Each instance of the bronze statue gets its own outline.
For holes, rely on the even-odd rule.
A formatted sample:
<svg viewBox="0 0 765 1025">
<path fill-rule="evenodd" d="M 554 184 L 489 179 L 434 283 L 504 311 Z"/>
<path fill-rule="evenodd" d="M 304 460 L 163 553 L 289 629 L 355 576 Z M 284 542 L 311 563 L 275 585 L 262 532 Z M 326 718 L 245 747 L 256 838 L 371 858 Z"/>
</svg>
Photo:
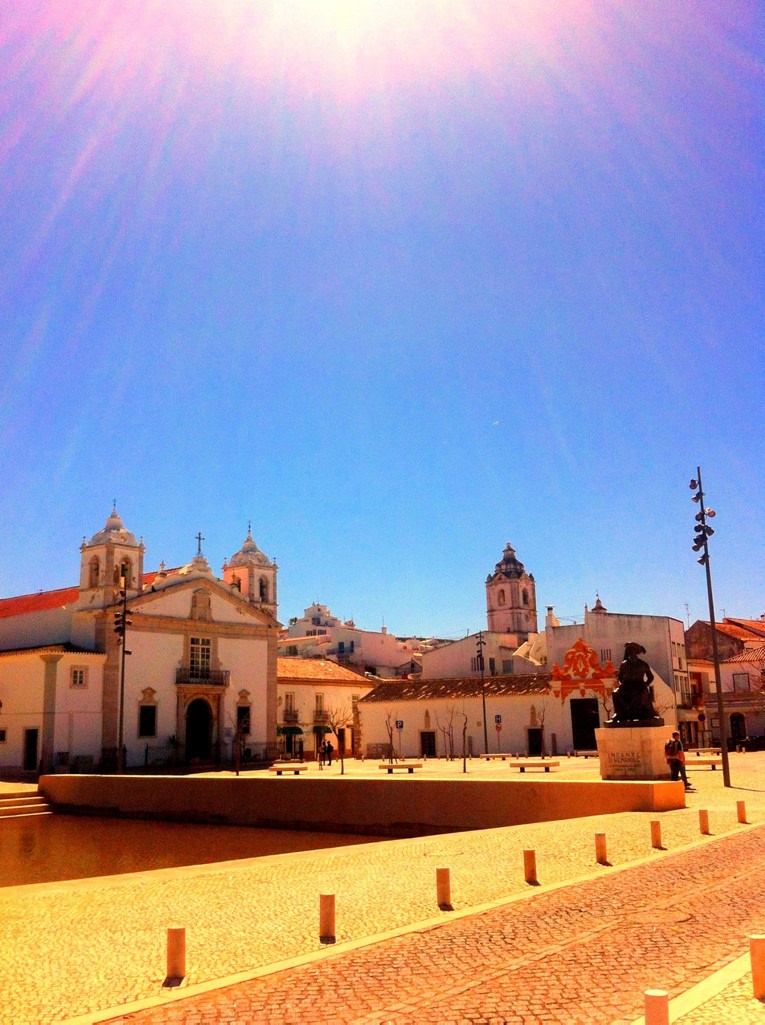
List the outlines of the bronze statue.
<svg viewBox="0 0 765 1025">
<path fill-rule="evenodd" d="M 664 721 L 659 717 L 654 704 L 654 691 L 651 685 L 654 678 L 648 663 L 640 657 L 646 650 L 641 644 L 630 642 L 625 645 L 624 658 L 617 672 L 618 687 L 613 691 L 614 714 L 609 722 L 613 724 L 625 724 L 637 721 L 643 724 L 662 725 Z"/>
</svg>

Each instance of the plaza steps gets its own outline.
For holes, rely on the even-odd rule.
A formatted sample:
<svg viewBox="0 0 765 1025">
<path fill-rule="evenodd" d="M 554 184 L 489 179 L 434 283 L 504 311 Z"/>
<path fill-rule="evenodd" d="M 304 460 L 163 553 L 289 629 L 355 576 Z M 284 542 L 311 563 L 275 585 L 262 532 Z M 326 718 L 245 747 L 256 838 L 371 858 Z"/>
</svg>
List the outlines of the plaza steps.
<svg viewBox="0 0 765 1025">
<path fill-rule="evenodd" d="M 22 817 L 49 815 L 52 814 L 52 810 L 46 798 L 37 792 L 27 790 L 16 792 L 4 792 L 0 798 L 0 819 Z"/>
</svg>

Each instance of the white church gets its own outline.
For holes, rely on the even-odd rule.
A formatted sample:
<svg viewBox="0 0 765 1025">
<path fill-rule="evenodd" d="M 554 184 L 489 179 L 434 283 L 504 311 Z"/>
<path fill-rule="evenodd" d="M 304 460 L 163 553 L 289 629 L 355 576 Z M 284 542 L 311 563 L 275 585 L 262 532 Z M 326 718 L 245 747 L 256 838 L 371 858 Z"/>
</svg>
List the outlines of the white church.
<svg viewBox="0 0 765 1025">
<path fill-rule="evenodd" d="M 257 548 L 251 533 L 223 569 L 223 579 L 215 577 L 200 547 L 189 565 L 144 573 L 144 543 L 126 528 L 115 507 L 101 530 L 81 544 L 79 586 L 0 600 L 0 768 L 43 772 L 116 768 L 120 748 L 128 768 L 177 761 L 202 764 L 232 759 L 234 742 L 246 743 L 253 757 L 272 757 L 277 744 L 277 565 Z M 115 627 L 124 606 L 127 613 L 125 644 Z"/>
</svg>

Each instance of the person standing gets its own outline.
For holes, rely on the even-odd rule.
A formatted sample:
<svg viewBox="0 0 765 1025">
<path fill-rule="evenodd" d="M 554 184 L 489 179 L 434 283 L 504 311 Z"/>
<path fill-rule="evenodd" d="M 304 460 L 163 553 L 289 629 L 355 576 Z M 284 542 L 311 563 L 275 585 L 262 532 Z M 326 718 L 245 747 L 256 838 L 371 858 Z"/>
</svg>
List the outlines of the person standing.
<svg viewBox="0 0 765 1025">
<path fill-rule="evenodd" d="M 333 746 L 330 741 L 327 741 L 326 746 L 326 755 L 329 767 L 331 767 L 332 763 L 332 759 L 334 750 Z"/>
<path fill-rule="evenodd" d="M 670 740 L 665 745 L 665 756 L 669 765 L 672 781 L 682 780 L 686 790 L 691 789 L 687 776 L 685 765 L 685 755 L 680 734 L 678 731 L 674 731 Z"/>
</svg>

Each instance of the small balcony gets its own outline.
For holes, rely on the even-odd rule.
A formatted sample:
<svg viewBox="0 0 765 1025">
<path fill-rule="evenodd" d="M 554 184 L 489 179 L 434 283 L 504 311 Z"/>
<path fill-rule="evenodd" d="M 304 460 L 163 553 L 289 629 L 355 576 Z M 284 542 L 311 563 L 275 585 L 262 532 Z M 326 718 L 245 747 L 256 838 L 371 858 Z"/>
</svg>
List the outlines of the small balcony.
<svg viewBox="0 0 765 1025">
<path fill-rule="evenodd" d="M 299 713 L 297 709 L 284 709 L 283 714 L 283 722 L 293 724 L 299 722 Z"/>
<path fill-rule="evenodd" d="M 314 725 L 328 724 L 329 720 L 329 713 L 323 710 L 315 710 L 313 716 Z"/>
<path fill-rule="evenodd" d="M 229 684 L 230 674 L 229 670 L 178 668 L 176 671 L 176 684 L 185 684 L 227 687 Z"/>
</svg>

